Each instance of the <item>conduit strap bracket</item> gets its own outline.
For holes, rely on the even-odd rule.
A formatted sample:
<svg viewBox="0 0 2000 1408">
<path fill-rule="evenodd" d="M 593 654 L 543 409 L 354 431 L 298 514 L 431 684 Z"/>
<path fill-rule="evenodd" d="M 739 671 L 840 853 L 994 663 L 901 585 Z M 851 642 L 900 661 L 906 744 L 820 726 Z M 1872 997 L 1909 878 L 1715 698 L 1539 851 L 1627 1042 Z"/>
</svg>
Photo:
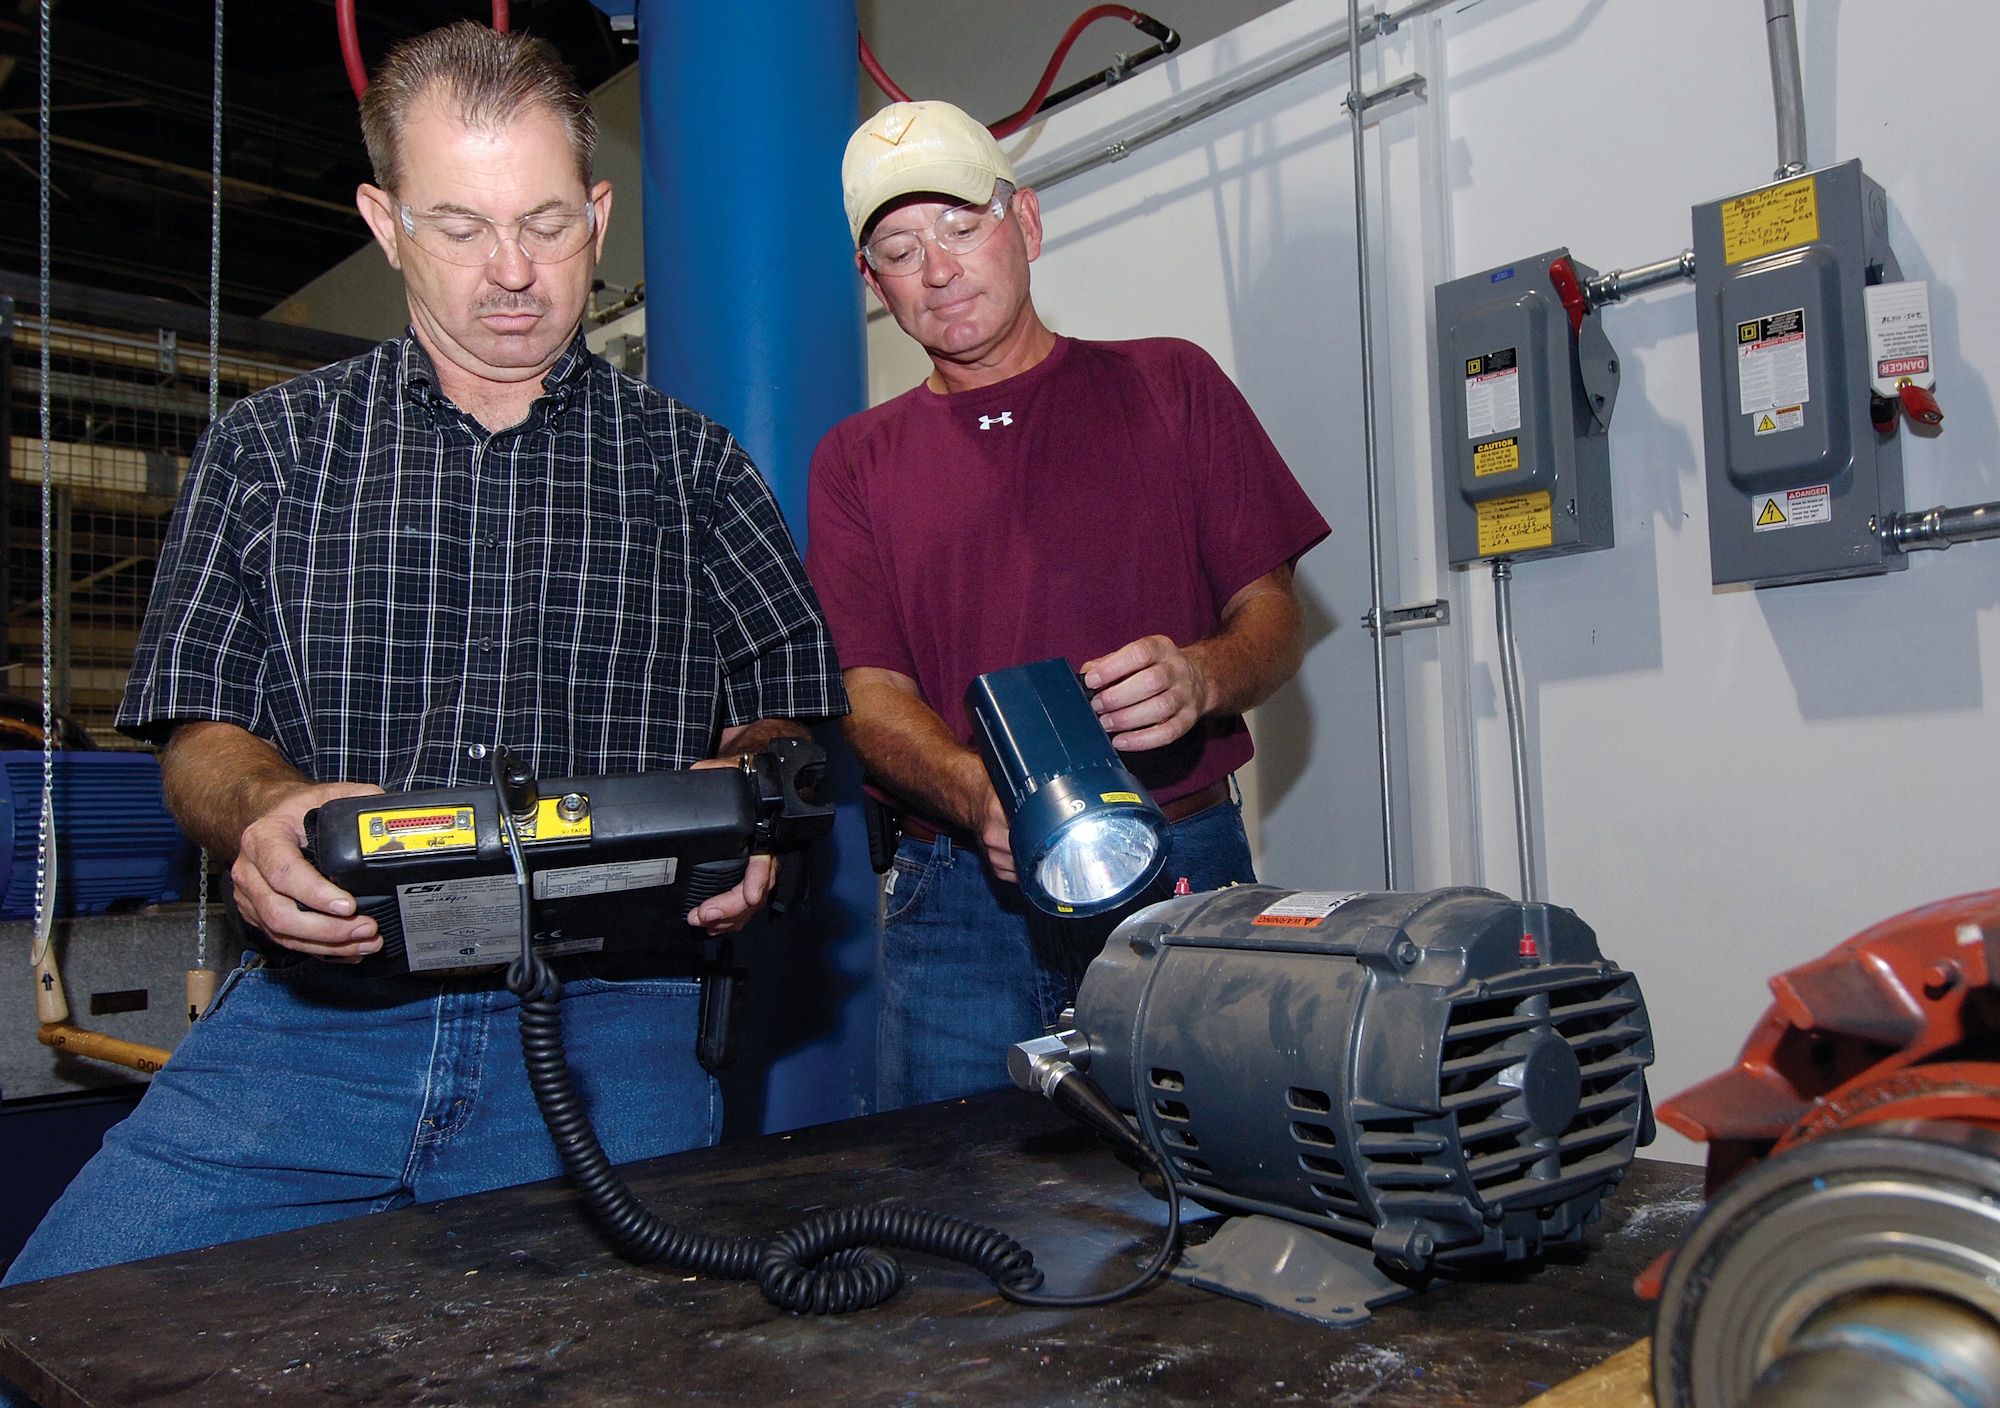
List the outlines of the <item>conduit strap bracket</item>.
<svg viewBox="0 0 2000 1408">
<path fill-rule="evenodd" d="M 1402 605 L 1385 609 L 1384 636 L 1394 636 L 1413 629 L 1443 626 L 1449 624 L 1450 617 L 1448 600 L 1434 600 L 1425 602 Z M 1375 611 L 1371 608 L 1362 617 L 1364 626 L 1372 633 L 1376 630 Z"/>
<path fill-rule="evenodd" d="M 1378 122 L 1427 101 L 1427 79 L 1421 73 L 1412 73 L 1393 81 L 1376 90 L 1361 95 L 1361 106 L 1365 122 Z M 1342 110 L 1350 110 L 1353 94 L 1342 97 Z"/>
</svg>

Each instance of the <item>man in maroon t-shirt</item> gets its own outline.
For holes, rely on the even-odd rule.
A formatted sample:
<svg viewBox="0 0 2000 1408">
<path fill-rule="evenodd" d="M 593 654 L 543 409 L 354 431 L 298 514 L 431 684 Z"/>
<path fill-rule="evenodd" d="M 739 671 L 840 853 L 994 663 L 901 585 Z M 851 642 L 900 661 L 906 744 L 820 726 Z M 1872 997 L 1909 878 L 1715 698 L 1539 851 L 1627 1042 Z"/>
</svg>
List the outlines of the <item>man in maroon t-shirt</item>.
<svg viewBox="0 0 2000 1408">
<path fill-rule="evenodd" d="M 861 276 L 933 362 L 925 383 L 832 429 L 811 465 L 807 565 L 833 634 L 853 709 L 845 728 L 875 791 L 901 812 L 903 839 L 885 883 L 877 1105 L 886 1109 L 1004 1085 L 1007 1046 L 1051 1030 L 1105 937 L 1129 909 L 1093 920 L 1057 920 L 1031 908 L 1018 890 L 1003 811 L 974 748 L 962 696 L 977 674 L 1060 655 L 1080 669 L 1111 740 L 1176 824 L 1164 887 L 1184 877 L 1195 891 L 1254 878 L 1229 775 L 1253 753 L 1241 713 L 1267 698 L 1299 668 L 1305 642 L 1292 565 L 1329 531 L 1236 389 L 1201 349 L 1173 339 L 1098 344 L 1056 336 L 1034 311 L 1028 270 L 1043 240 L 1039 207 L 986 129 L 949 103 L 895 103 L 862 125 L 848 145 L 842 183 Z"/>
</svg>

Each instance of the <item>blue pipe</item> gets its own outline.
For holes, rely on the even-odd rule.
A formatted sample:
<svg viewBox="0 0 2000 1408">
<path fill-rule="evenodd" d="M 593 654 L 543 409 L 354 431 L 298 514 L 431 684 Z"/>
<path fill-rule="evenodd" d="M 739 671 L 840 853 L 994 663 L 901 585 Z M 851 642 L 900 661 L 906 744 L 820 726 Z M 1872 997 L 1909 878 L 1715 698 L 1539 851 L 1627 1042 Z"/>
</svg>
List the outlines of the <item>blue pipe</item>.
<svg viewBox="0 0 2000 1408">
<path fill-rule="evenodd" d="M 860 118 L 855 0 L 637 0 L 648 374 L 653 384 L 733 430 L 769 483 L 802 551 L 810 453 L 829 427 L 866 406 L 863 305 L 841 201 L 839 170 L 846 139 Z M 834 758 L 839 818 L 806 914 L 777 925 L 753 927 L 737 950 L 751 971 L 741 1059 L 724 1078 L 730 1132 L 776 1131 L 868 1112 L 874 1095 L 875 920 L 878 892 L 858 807 L 859 773 L 831 727 L 821 731 Z M 633 0 L 598 0 L 609 11 Z"/>
</svg>

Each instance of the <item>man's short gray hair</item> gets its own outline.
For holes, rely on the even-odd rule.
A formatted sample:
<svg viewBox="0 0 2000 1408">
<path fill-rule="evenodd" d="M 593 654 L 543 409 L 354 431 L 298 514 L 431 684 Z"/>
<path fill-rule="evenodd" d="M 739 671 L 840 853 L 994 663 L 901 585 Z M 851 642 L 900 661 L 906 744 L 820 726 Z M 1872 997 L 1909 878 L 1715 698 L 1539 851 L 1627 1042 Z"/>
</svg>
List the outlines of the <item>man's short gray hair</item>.
<svg viewBox="0 0 2000 1408">
<path fill-rule="evenodd" d="M 401 131 L 415 103 L 434 94 L 455 107 L 458 121 L 475 130 L 497 130 L 516 120 L 526 108 L 541 107 L 562 123 L 583 185 L 591 185 L 597 126 L 595 115 L 573 72 L 547 42 L 522 34 L 502 33 L 468 19 L 428 32 L 396 46 L 387 56 L 361 99 L 361 124 L 377 187 L 394 192 L 400 177 Z"/>
</svg>

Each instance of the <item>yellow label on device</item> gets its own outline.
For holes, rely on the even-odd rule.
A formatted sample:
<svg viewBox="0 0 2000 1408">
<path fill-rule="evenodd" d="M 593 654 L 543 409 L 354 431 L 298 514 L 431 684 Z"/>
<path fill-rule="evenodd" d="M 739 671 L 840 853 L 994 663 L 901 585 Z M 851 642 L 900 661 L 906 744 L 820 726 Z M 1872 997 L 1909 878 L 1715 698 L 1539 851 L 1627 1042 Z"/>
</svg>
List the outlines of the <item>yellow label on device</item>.
<svg viewBox="0 0 2000 1408">
<path fill-rule="evenodd" d="M 540 798 L 538 804 L 536 814 L 530 823 L 519 830 L 524 841 L 546 842 L 577 839 L 588 839 L 592 834 L 591 818 L 587 808 L 580 817 L 572 821 L 561 815 L 559 798 Z"/>
<path fill-rule="evenodd" d="M 1128 791 L 1116 791 L 1100 794 L 1100 800 L 1105 803 L 1121 803 L 1140 804 L 1143 800 L 1138 794 Z"/>
<path fill-rule="evenodd" d="M 1518 438 L 1510 437 L 1476 446 L 1473 452 L 1474 473 L 1476 477 L 1517 470 L 1521 463 Z"/>
<path fill-rule="evenodd" d="M 1724 203 L 1720 209 L 1725 263 L 1730 265 L 1816 241 L 1819 237 L 1815 180 L 1810 176 L 1764 189 Z"/>
<path fill-rule="evenodd" d="M 1553 545 L 1553 529 L 1550 494 L 1544 490 L 1480 502 L 1476 507 L 1478 551 L 1480 557 L 1497 556 Z"/>
<path fill-rule="evenodd" d="M 472 808 L 446 806 L 425 808 L 404 807 L 364 812 L 357 817 L 362 855 L 421 853 L 476 849 L 477 841 Z"/>
</svg>

